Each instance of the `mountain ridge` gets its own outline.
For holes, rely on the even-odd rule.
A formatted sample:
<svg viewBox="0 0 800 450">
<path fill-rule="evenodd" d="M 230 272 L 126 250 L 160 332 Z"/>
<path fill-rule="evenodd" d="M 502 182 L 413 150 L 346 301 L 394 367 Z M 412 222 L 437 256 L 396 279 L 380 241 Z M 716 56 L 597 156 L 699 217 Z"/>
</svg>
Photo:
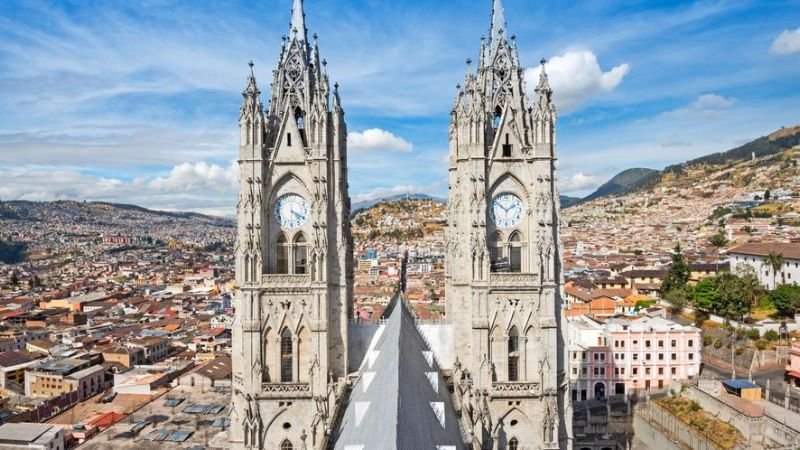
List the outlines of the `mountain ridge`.
<svg viewBox="0 0 800 450">
<path fill-rule="evenodd" d="M 755 139 L 732 149 L 703 156 L 680 163 L 668 166 L 661 170 L 641 168 L 632 168 L 621 171 L 592 193 L 574 204 L 579 204 L 602 198 L 627 194 L 650 188 L 656 185 L 666 177 L 684 175 L 688 168 L 700 165 L 719 166 L 734 162 L 774 155 L 791 148 L 800 145 L 800 126 L 783 127 L 782 129 Z"/>
</svg>

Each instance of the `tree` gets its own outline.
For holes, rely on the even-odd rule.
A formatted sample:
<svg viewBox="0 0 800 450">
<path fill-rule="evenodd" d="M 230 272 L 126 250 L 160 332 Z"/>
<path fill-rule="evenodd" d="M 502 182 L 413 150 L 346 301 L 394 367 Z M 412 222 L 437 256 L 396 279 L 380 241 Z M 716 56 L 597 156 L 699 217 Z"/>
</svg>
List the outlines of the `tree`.
<svg viewBox="0 0 800 450">
<path fill-rule="evenodd" d="M 688 291 L 684 288 L 680 289 L 674 289 L 668 292 L 663 298 L 671 305 L 669 309 L 671 313 L 675 315 L 679 314 L 683 311 L 687 304 L 689 299 L 689 295 Z"/>
<path fill-rule="evenodd" d="M 800 287 L 793 285 L 782 284 L 768 294 L 777 311 L 779 316 L 784 317 L 792 317 L 798 308 L 800 308 Z"/>
<path fill-rule="evenodd" d="M 749 314 L 755 301 L 758 297 L 758 288 L 754 287 L 750 278 L 746 279 L 730 273 L 725 273 L 716 278 L 716 289 L 719 293 L 719 303 L 716 312 L 729 320 L 742 320 L 745 316 Z"/>
<path fill-rule="evenodd" d="M 688 284 L 690 276 L 690 270 L 688 265 L 683 258 L 682 251 L 680 244 L 677 244 L 672 255 L 672 263 L 668 272 L 661 285 L 661 291 L 664 296 L 672 290 L 685 289 Z"/>
<path fill-rule="evenodd" d="M 783 255 L 774 251 L 770 251 L 767 256 L 767 262 L 773 272 L 773 289 L 777 288 L 777 275 L 778 271 L 783 267 L 785 260 Z"/>
<path fill-rule="evenodd" d="M 717 282 L 715 278 L 706 278 L 699 281 L 695 287 L 693 294 L 694 306 L 698 309 L 711 312 L 717 312 L 720 308 L 720 294 L 717 288 Z"/>
<path fill-rule="evenodd" d="M 771 198 L 771 193 L 769 189 L 768 188 L 765 192 L 763 197 L 765 201 L 769 201 Z"/>
<path fill-rule="evenodd" d="M 711 245 L 718 251 L 723 248 L 727 245 L 729 241 L 721 231 L 708 239 L 709 244 Z"/>
<path fill-rule="evenodd" d="M 13 270 L 9 281 L 12 286 L 17 286 L 19 283 L 19 276 L 16 270 Z"/>
</svg>

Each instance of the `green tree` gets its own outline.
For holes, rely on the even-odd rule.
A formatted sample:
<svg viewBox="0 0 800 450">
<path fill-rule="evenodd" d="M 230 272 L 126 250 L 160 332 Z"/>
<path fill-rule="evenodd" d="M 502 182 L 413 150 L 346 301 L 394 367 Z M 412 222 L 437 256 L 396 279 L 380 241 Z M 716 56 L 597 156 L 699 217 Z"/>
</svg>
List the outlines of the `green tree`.
<svg viewBox="0 0 800 450">
<path fill-rule="evenodd" d="M 773 290 L 777 285 L 777 273 L 783 266 L 785 259 L 783 255 L 774 251 L 770 251 L 767 256 L 767 262 L 773 272 Z"/>
<path fill-rule="evenodd" d="M 769 189 L 767 189 L 764 194 L 764 199 L 765 201 L 769 201 L 771 198 L 771 193 Z"/>
<path fill-rule="evenodd" d="M 764 338 L 768 341 L 773 342 L 778 340 L 779 338 L 777 331 L 771 329 L 771 330 L 766 331 L 764 334 Z"/>
<path fill-rule="evenodd" d="M 734 274 L 726 273 L 717 277 L 717 281 L 716 288 L 720 295 L 719 302 L 716 312 L 729 320 L 742 320 L 750 311 L 757 295 L 750 291 L 754 290 L 750 282 Z"/>
<path fill-rule="evenodd" d="M 690 297 L 689 293 L 685 287 L 681 289 L 674 289 L 666 293 L 664 298 L 670 305 L 669 309 L 672 314 L 680 314 L 684 309 L 688 303 Z"/>
<path fill-rule="evenodd" d="M 661 285 L 661 291 L 664 296 L 671 291 L 681 289 L 685 289 L 688 284 L 690 276 L 690 270 L 688 265 L 683 258 L 682 251 L 680 244 L 677 244 L 672 255 L 672 263 L 668 272 Z"/>
<path fill-rule="evenodd" d="M 720 308 L 721 295 L 717 289 L 717 282 L 715 278 L 706 278 L 699 281 L 695 287 L 693 294 L 694 306 L 698 309 L 710 312 L 717 312 Z"/>
<path fill-rule="evenodd" d="M 719 232 L 708 239 L 709 244 L 711 245 L 718 251 L 723 248 L 728 244 L 728 240 L 723 232 Z"/>
<path fill-rule="evenodd" d="M 768 294 L 777 311 L 778 315 L 782 317 L 792 317 L 798 308 L 800 308 L 800 287 L 793 285 L 782 284 Z"/>
</svg>

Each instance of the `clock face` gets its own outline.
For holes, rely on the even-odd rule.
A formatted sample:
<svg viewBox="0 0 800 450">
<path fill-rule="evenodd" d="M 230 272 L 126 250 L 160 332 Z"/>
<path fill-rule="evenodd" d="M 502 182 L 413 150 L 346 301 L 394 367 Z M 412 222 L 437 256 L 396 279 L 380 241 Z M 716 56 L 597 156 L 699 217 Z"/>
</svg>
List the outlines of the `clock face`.
<svg viewBox="0 0 800 450">
<path fill-rule="evenodd" d="M 298 228 L 304 225 L 308 217 L 309 210 L 307 202 L 301 196 L 294 194 L 287 194 L 280 197 L 277 201 L 275 205 L 274 211 L 276 219 L 283 228 L 290 229 Z"/>
<path fill-rule="evenodd" d="M 507 193 L 498 196 L 493 199 L 491 213 L 493 222 L 499 227 L 505 229 L 517 227 L 522 219 L 525 209 L 523 204 L 520 198 L 513 194 Z"/>
</svg>

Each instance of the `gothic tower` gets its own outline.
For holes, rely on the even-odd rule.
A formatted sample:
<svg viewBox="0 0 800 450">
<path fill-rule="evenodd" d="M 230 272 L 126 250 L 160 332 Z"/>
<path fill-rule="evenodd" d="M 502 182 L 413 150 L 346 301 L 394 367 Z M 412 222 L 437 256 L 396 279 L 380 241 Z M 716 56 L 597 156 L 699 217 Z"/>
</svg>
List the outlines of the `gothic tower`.
<svg viewBox="0 0 800 450">
<path fill-rule="evenodd" d="M 317 38 L 308 39 L 302 0 L 294 0 L 289 35 L 284 37 L 270 92 L 270 100 L 266 110 L 262 104 L 252 62 L 239 118 L 240 136 L 239 162 L 241 181 L 237 206 L 238 232 L 235 250 L 237 294 L 233 339 L 233 405 L 231 414 L 230 447 L 237 449 L 304 449 L 321 448 L 340 398 L 339 380 L 347 374 L 347 328 L 351 310 L 353 272 L 352 265 L 352 243 L 349 223 L 350 203 L 347 180 L 346 126 L 337 87 L 330 88 L 325 61 L 320 59 Z"/>
<path fill-rule="evenodd" d="M 562 281 L 559 228 L 559 198 L 556 182 L 555 130 L 556 116 L 550 88 L 543 64 L 535 102 L 530 103 L 525 93 L 524 69 L 519 60 L 515 37 L 508 34 L 501 0 L 494 0 L 490 32 L 481 42 L 476 74 L 469 60 L 464 85 L 460 85 L 451 116 L 450 131 L 449 186 L 446 269 L 446 310 L 455 330 L 457 366 L 470 381 L 472 439 L 484 448 L 505 449 L 571 449 L 571 413 L 566 374 L 565 323 L 562 313 Z"/>
</svg>

